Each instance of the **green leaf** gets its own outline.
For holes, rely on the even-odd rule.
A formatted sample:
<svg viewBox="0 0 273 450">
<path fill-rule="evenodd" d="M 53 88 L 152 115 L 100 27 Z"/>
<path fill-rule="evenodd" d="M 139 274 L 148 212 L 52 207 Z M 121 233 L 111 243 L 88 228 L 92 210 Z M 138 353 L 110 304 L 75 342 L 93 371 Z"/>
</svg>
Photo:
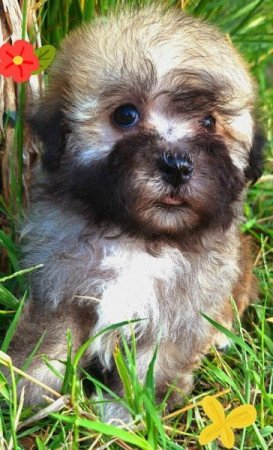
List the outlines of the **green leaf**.
<svg viewBox="0 0 273 450">
<path fill-rule="evenodd" d="M 74 360 L 74 366 L 77 367 L 81 358 L 85 352 L 90 346 L 95 339 L 101 335 L 113 330 L 115 330 L 126 325 L 130 325 L 147 319 L 136 319 L 124 321 L 112 324 L 101 330 L 95 335 L 90 337 L 78 350 L 75 355 Z"/>
<path fill-rule="evenodd" d="M 126 397 L 129 405 L 132 406 L 132 402 L 133 394 L 131 378 L 125 361 L 121 351 L 119 347 L 117 345 L 114 351 L 113 355 L 116 367 L 123 385 L 125 394 Z"/>
<path fill-rule="evenodd" d="M 5 247 L 8 251 L 14 253 L 12 254 L 16 255 L 18 250 L 16 246 L 13 242 L 10 236 L 6 234 L 3 230 L 0 230 L 0 245 Z"/>
<path fill-rule="evenodd" d="M 56 50 L 54 46 L 50 45 L 45 45 L 35 50 L 35 55 L 38 57 L 40 65 L 38 69 L 36 71 L 32 72 L 32 76 L 40 73 L 44 71 L 51 63 L 55 57 L 56 53 Z"/>
<path fill-rule="evenodd" d="M 67 332 L 67 352 L 66 367 L 65 371 L 63 384 L 61 389 L 61 393 L 63 394 L 67 394 L 68 392 L 71 381 L 73 375 L 75 375 L 75 371 L 73 366 L 72 363 L 72 337 L 71 332 L 69 329 Z"/>
<path fill-rule="evenodd" d="M 92 336 L 80 347 L 76 353 L 73 361 L 74 373 L 72 376 L 71 383 L 71 395 L 72 403 L 73 403 L 75 399 L 76 383 L 76 369 L 78 365 L 80 360 L 85 352 L 90 346 L 95 339 L 99 336 L 110 331 L 117 329 L 125 325 L 127 325 L 135 323 L 140 321 L 144 319 L 135 319 L 133 320 L 125 321 L 114 324 L 112 324 L 105 328 L 99 331 L 96 335 Z"/>
<path fill-rule="evenodd" d="M 148 395 L 149 399 L 152 401 L 156 400 L 155 399 L 155 384 L 154 373 L 155 363 L 157 356 L 158 347 L 156 347 L 151 360 L 149 364 L 146 376 L 145 385 Z"/>
<path fill-rule="evenodd" d="M 238 387 L 236 384 L 236 383 L 232 377 L 228 375 L 221 369 L 214 364 L 212 364 L 206 357 L 206 363 L 209 369 L 210 369 L 210 373 L 212 374 L 220 381 L 222 385 L 226 385 L 227 384 L 233 388 L 236 392 L 238 391 Z"/>
<path fill-rule="evenodd" d="M 12 309 L 17 309 L 19 305 L 19 302 L 15 296 L 10 292 L 2 285 L 0 283 L 0 303 Z"/>
<path fill-rule="evenodd" d="M 260 367 L 262 366 L 261 362 L 253 350 L 243 339 L 224 327 L 220 324 L 209 317 L 202 313 L 200 314 L 218 330 L 225 334 L 228 338 L 234 342 L 247 352 L 249 355 L 253 357 L 253 358 Z"/>
<path fill-rule="evenodd" d="M 2 373 L 0 373 L 0 396 L 4 397 L 8 402 L 10 399 L 10 397 L 9 392 L 7 388 L 8 384 L 7 381 Z"/>
<path fill-rule="evenodd" d="M 152 449 L 148 442 L 144 439 L 138 436 L 137 435 L 111 425 L 93 421 L 74 416 L 74 417 L 70 416 L 66 416 L 59 414 L 52 414 L 52 416 L 61 421 L 72 424 L 74 424 L 76 421 L 78 425 L 87 429 L 93 430 L 103 434 L 114 438 L 118 438 L 130 444 L 134 445 L 138 448 L 145 450 L 152 450 Z"/>
<path fill-rule="evenodd" d="M 22 309 L 24 305 L 25 295 L 23 299 L 24 300 L 22 300 L 12 321 L 6 333 L 4 341 L 2 345 L 1 350 L 6 353 L 7 351 L 13 335 L 14 335 L 19 319 L 21 315 Z"/>
<path fill-rule="evenodd" d="M 162 445 L 165 450 L 166 446 L 166 435 L 160 419 L 154 405 L 146 395 L 143 395 L 143 401 L 145 405 L 146 410 L 149 414 L 149 427 L 148 431 L 149 441 L 153 448 L 158 448 L 157 442 L 158 440 L 158 432 L 160 436 L 162 441 Z M 152 437 L 150 432 L 149 434 L 149 429 L 154 432 Z"/>
<path fill-rule="evenodd" d="M 264 437 L 272 436 L 273 434 L 273 426 L 268 425 L 268 426 L 263 427 L 261 430 L 261 435 Z"/>
<path fill-rule="evenodd" d="M 42 438 L 36 437 L 36 442 L 38 450 L 46 450 L 46 448 L 42 440 L 40 439 Z"/>
<path fill-rule="evenodd" d="M 34 266 L 27 269 L 23 269 L 16 272 L 10 275 L 0 278 L 0 283 L 6 282 L 8 280 L 24 275 L 32 272 L 38 269 L 43 267 L 43 264 L 39 264 L 39 265 Z"/>
<path fill-rule="evenodd" d="M 45 336 L 46 332 L 47 331 L 45 331 L 40 338 L 27 358 L 24 362 L 23 367 L 22 365 L 21 370 L 22 370 L 26 372 L 32 361 L 34 357 L 37 353 L 39 349 L 40 348 Z"/>
</svg>

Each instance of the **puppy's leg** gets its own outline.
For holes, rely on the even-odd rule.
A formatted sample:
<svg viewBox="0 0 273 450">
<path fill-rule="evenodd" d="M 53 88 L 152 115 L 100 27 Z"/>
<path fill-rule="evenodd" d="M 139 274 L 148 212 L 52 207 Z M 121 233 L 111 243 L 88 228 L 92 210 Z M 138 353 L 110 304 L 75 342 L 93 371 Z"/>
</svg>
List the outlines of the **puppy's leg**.
<svg viewBox="0 0 273 450">
<path fill-rule="evenodd" d="M 21 319 L 11 343 L 8 353 L 11 356 L 13 364 L 17 367 L 21 368 L 40 338 L 44 335 L 41 345 L 27 370 L 27 373 L 57 391 L 61 388 L 62 383 L 62 379 L 58 377 L 47 367 L 41 356 L 45 355 L 51 359 L 50 364 L 63 375 L 66 366 L 60 361 L 65 361 L 67 353 L 66 334 L 68 329 L 72 330 L 73 352 L 89 337 L 92 325 L 92 316 L 88 309 L 74 305 L 62 305 L 55 309 L 46 309 L 41 303 L 29 301 L 25 308 Z M 50 395 L 46 390 L 24 378 L 22 378 L 18 384 L 18 394 L 25 386 L 25 404 L 32 405 L 38 404 L 43 402 L 42 395 Z"/>
<path fill-rule="evenodd" d="M 240 255 L 239 266 L 241 271 L 241 275 L 239 280 L 233 291 L 233 297 L 237 305 L 238 311 L 241 316 L 249 304 L 253 302 L 257 299 L 258 293 L 257 279 L 253 273 L 253 243 L 251 239 L 247 236 L 241 236 L 241 251 Z"/>
<path fill-rule="evenodd" d="M 168 342 L 164 342 L 159 345 L 154 370 L 154 375 L 156 391 L 156 397 L 157 403 L 161 403 L 170 388 L 171 393 L 168 399 L 167 405 L 168 409 L 172 409 L 174 405 L 183 401 L 183 396 L 190 392 L 193 386 L 193 369 L 197 367 L 199 360 L 198 354 L 193 350 L 191 356 L 187 355 L 175 344 Z M 152 359 L 156 346 L 156 341 L 151 345 L 141 347 L 137 349 L 137 358 L 136 363 L 138 379 L 144 384 L 149 364 Z M 120 404 L 114 401 L 105 404 L 104 411 L 104 419 L 108 421 L 117 419 L 126 422 L 130 422 L 131 418 L 127 410 Z M 108 383 L 111 389 L 120 396 L 124 395 L 122 384 L 116 372 L 114 370 L 111 374 L 111 379 Z"/>
<path fill-rule="evenodd" d="M 241 247 L 239 263 L 241 274 L 238 281 L 233 290 L 232 294 L 237 306 L 239 315 L 242 316 L 246 308 L 257 299 L 258 293 L 257 280 L 253 272 L 253 247 L 251 239 L 247 236 L 241 236 Z M 227 300 L 222 314 L 218 319 L 219 322 L 228 329 L 232 330 L 233 318 L 234 320 L 232 306 L 230 300 Z M 213 343 L 222 350 L 229 345 L 229 339 L 222 333 L 216 333 Z"/>
<path fill-rule="evenodd" d="M 193 387 L 193 370 L 198 366 L 200 359 L 200 349 L 197 342 L 193 340 L 191 344 L 185 343 L 185 346 L 178 345 L 170 342 L 165 342 L 160 345 L 155 370 L 156 391 L 158 404 L 164 399 L 167 392 L 171 391 L 167 401 L 167 409 L 172 410 L 176 404 L 183 402 L 183 397 L 189 393 L 190 393 Z"/>
</svg>

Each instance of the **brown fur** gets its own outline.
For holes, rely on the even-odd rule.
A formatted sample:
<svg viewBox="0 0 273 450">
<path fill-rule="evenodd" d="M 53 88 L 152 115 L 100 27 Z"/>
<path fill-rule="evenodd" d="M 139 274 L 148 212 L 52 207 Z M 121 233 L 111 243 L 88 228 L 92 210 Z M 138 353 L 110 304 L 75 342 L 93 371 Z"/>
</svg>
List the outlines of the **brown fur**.
<svg viewBox="0 0 273 450">
<path fill-rule="evenodd" d="M 240 277 L 233 290 L 232 297 L 235 301 L 239 315 L 242 316 L 245 310 L 251 303 L 256 301 L 258 297 L 258 291 L 257 280 L 253 272 L 253 258 L 254 252 L 252 240 L 249 236 L 242 236 L 239 237 L 241 243 L 239 264 L 240 270 Z M 217 319 L 218 321 L 228 329 L 232 329 L 233 317 L 233 308 L 230 299 L 226 303 L 221 314 Z M 226 345 L 228 341 L 225 338 L 222 333 L 216 333 L 214 340 L 214 345 L 221 347 Z"/>
<path fill-rule="evenodd" d="M 158 399 L 163 398 L 167 384 L 176 384 L 183 392 L 189 392 L 192 386 L 192 370 L 199 365 L 202 356 L 219 337 L 214 329 L 202 317 L 201 312 L 231 327 L 232 315 L 229 299 L 233 293 L 241 314 L 256 294 L 246 240 L 240 241 L 238 228 L 242 218 L 242 205 L 248 181 L 255 181 L 261 172 L 262 141 L 254 123 L 255 87 L 244 62 L 235 50 L 217 30 L 205 23 L 177 12 L 152 7 L 137 11 L 127 11 L 106 21 L 101 19 L 74 32 L 65 40 L 52 70 L 50 88 L 30 120 L 34 131 L 43 142 L 44 148 L 42 162 L 36 173 L 30 216 L 22 232 L 25 266 L 41 263 L 45 266 L 33 274 L 31 280 L 31 296 L 11 346 L 11 355 L 15 364 L 20 366 L 41 335 L 46 332 L 39 354 L 44 353 L 55 360 L 57 370 L 64 372 L 64 365 L 56 360 L 66 360 L 66 328 L 73 332 L 73 352 L 91 335 L 95 334 L 110 324 L 131 319 L 146 318 L 136 325 L 138 374 L 142 381 L 157 343 L 159 347 L 155 370 Z M 117 335 L 108 332 L 96 340 L 85 355 L 82 365 L 93 364 L 97 358 L 112 390 L 123 393 L 111 358 Z M 182 183 L 177 167 L 173 169 L 178 180 L 174 187 L 166 173 L 166 153 L 191 165 L 192 171 L 187 181 Z M 140 118 L 134 127 L 124 129 L 115 120 L 115 110 L 123 104 L 134 104 Z M 62 381 L 51 374 L 37 355 L 28 372 L 59 390 Z M 26 403 L 40 403 L 43 392 L 22 380 L 20 387 L 27 385 Z M 125 412 L 117 404 L 106 405 L 106 417 L 125 417 Z M 125 337 L 130 341 L 130 327 L 124 327 Z M 208 117 L 213 117 L 213 126 L 208 126 Z"/>
</svg>

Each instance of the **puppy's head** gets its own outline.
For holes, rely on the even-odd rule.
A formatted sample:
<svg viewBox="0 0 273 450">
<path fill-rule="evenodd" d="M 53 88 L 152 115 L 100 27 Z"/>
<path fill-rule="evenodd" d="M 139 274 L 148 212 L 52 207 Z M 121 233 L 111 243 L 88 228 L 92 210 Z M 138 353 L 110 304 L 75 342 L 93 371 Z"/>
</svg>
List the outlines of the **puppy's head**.
<svg viewBox="0 0 273 450">
<path fill-rule="evenodd" d="M 164 12 L 160 9 L 149 8 L 99 20 L 74 32 L 64 41 L 51 75 L 51 85 L 39 109 L 32 117 L 33 128 L 44 143 L 43 166 L 51 178 L 51 183 L 62 193 L 80 199 L 87 205 L 94 220 L 102 224 L 112 224 L 149 235 L 176 235 L 206 227 L 228 227 L 233 219 L 241 194 L 248 181 L 254 182 L 260 174 L 262 141 L 257 137 L 252 115 L 255 101 L 253 83 L 245 64 L 230 43 L 214 28 L 196 19 L 187 16 L 175 10 Z"/>
</svg>

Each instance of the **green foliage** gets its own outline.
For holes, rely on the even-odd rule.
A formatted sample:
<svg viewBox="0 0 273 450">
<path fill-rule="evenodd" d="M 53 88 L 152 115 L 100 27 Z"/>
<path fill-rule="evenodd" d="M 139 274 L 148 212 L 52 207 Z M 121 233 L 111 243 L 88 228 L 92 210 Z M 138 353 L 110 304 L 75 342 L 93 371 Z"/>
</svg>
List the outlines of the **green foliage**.
<svg viewBox="0 0 273 450">
<path fill-rule="evenodd" d="M 45 45 L 35 50 L 35 55 L 38 57 L 40 65 L 38 69 L 34 72 L 32 72 L 33 75 L 38 74 L 44 71 L 52 62 L 55 56 L 56 52 L 56 50 L 54 46 L 49 45 Z"/>
<path fill-rule="evenodd" d="M 273 233 L 272 220 L 273 216 L 272 175 L 273 153 L 273 86 L 273 15 L 272 0 L 209 0 L 168 0 L 163 4 L 179 8 L 183 4 L 187 12 L 210 21 L 221 28 L 245 56 L 258 83 L 260 106 L 259 118 L 265 129 L 268 142 L 266 171 L 262 179 L 250 190 L 245 208 L 246 220 L 242 227 L 243 231 L 253 237 L 257 245 L 257 257 L 255 267 L 260 287 L 260 301 L 249 309 L 242 323 L 237 315 L 235 332 L 230 332 L 208 317 L 210 324 L 223 332 L 233 342 L 230 348 L 224 355 L 213 349 L 203 362 L 201 368 L 197 373 L 198 382 L 190 401 L 196 404 L 204 395 L 213 394 L 224 389 L 231 389 L 221 400 L 224 405 L 251 402 L 255 404 L 258 414 L 256 425 L 243 431 L 237 438 L 236 449 L 268 449 L 272 444 L 273 418 L 273 335 L 272 324 L 267 319 L 273 317 L 273 254 L 272 247 Z M 42 410 L 22 429 L 17 424 L 32 417 L 27 409 L 22 409 L 22 403 L 16 399 L 16 384 L 15 369 L 7 358 L 3 360 L 8 367 L 10 383 L 7 383 L 5 375 L 0 373 L 0 448 L 24 449 L 22 438 L 31 437 L 38 450 L 51 449 L 89 449 L 93 441 L 96 449 L 102 446 L 109 448 L 175 449 L 196 446 L 200 430 L 206 423 L 198 407 L 164 417 L 164 403 L 156 405 L 154 387 L 154 366 L 156 359 L 156 349 L 149 366 L 146 378 L 142 383 L 137 376 L 136 344 L 131 321 L 132 340 L 130 347 L 122 337 L 122 329 L 127 323 L 119 324 L 121 339 L 115 350 L 114 357 L 125 395 L 121 398 L 93 376 L 82 370 L 80 374 L 96 388 L 97 400 L 90 401 L 85 395 L 80 377 L 79 361 L 92 341 L 94 336 L 73 355 L 71 350 L 73 337 L 68 332 L 67 339 L 68 355 L 62 390 L 63 397 L 50 406 L 52 410 Z M 26 292 L 25 273 L 39 268 L 31 268 L 26 271 L 20 270 L 18 249 L 14 242 L 17 219 L 22 216 L 23 170 L 23 153 L 25 88 L 23 84 L 19 89 L 18 116 L 15 127 L 13 151 L 10 162 L 11 184 L 11 200 L 8 206 L 0 196 L 0 211 L 10 224 L 10 233 L 0 230 L 0 249 L 5 249 L 8 261 L 7 274 L 0 274 L 0 331 L 2 351 L 7 352 L 11 338 L 18 321 Z M 143 0 L 46 0 L 39 10 L 37 23 L 41 30 L 43 45 L 50 44 L 57 47 L 70 30 L 98 15 L 107 15 L 110 10 L 129 5 L 140 6 L 151 2 Z M 105 424 L 102 420 L 105 400 L 119 403 L 132 416 L 132 427 L 121 428 L 111 424 Z M 26 0 L 23 4 L 23 37 L 26 29 Z M 25 370 L 39 348 L 40 341 L 25 363 Z M 108 328 L 105 332 L 116 329 L 116 325 Z M 216 443 L 206 447 L 216 449 Z M 48 367 L 54 369 L 48 359 Z M 17 170 L 14 161 L 19 161 Z M 35 30 L 31 30 L 31 35 L 35 36 Z M 71 403 L 66 401 L 67 395 Z"/>
</svg>

